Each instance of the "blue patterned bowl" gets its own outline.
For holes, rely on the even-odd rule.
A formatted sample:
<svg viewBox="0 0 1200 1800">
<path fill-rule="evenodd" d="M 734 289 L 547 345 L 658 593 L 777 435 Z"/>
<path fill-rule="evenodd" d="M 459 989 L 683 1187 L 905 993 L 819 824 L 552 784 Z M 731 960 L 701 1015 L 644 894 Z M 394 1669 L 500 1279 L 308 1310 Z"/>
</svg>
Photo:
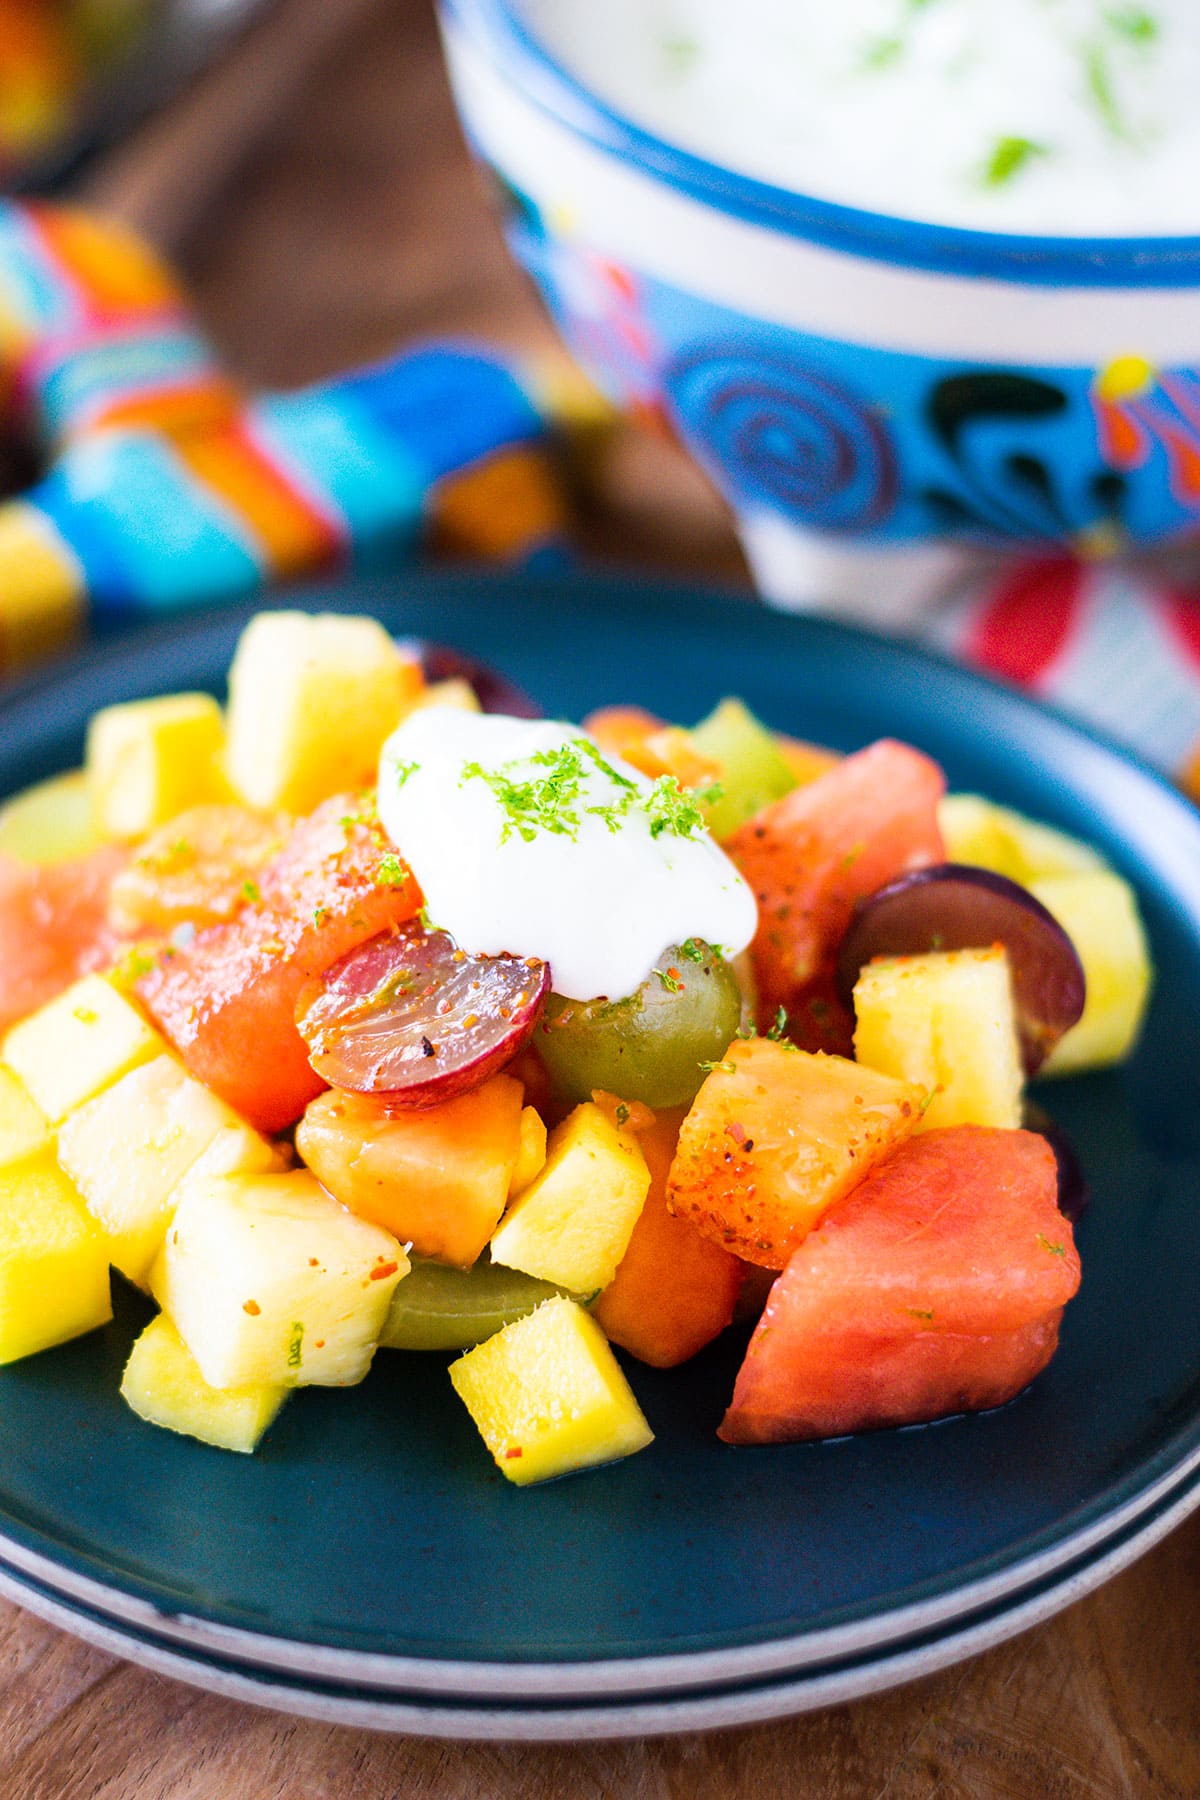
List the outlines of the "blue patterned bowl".
<svg viewBox="0 0 1200 1800">
<path fill-rule="evenodd" d="M 970 549 L 1063 546 L 1090 556 L 1174 539 L 1196 525 L 1200 501 L 1200 237 L 1129 239 L 1024 237 L 935 226 L 848 208 L 766 185 L 684 152 L 620 117 L 552 59 L 522 20 L 519 0 L 441 0 L 442 25 L 456 97 L 474 150 L 499 179 L 512 247 L 541 288 L 570 346 L 611 397 L 663 422 L 691 448 L 732 504 L 762 585 L 774 597 L 809 603 L 831 585 L 853 601 L 855 561 L 903 607 L 910 592 Z"/>
</svg>

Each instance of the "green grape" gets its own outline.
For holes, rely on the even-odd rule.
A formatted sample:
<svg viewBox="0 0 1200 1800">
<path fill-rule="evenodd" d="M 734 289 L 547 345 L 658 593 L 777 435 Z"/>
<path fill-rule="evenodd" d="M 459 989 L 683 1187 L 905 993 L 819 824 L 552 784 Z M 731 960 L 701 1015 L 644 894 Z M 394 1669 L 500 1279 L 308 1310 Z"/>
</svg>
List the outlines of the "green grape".
<svg viewBox="0 0 1200 1800">
<path fill-rule="evenodd" d="M 486 1254 L 469 1270 L 454 1268 L 428 1258 L 413 1258 L 410 1273 L 396 1285 L 380 1341 L 380 1347 L 413 1351 L 460 1350 L 470 1349 L 564 1290 L 516 1271 L 490 1263 Z"/>
<path fill-rule="evenodd" d="M 689 939 L 685 945 L 667 948 L 654 971 L 634 993 L 619 1000 L 572 1001 L 551 993 L 533 1039 L 561 1101 L 589 1100 L 594 1089 L 602 1089 L 627 1101 L 640 1101 L 653 1108 L 689 1104 L 705 1078 L 704 1064 L 721 1060 L 740 1026 L 741 996 L 735 971 L 721 956 L 699 940 Z"/>
</svg>

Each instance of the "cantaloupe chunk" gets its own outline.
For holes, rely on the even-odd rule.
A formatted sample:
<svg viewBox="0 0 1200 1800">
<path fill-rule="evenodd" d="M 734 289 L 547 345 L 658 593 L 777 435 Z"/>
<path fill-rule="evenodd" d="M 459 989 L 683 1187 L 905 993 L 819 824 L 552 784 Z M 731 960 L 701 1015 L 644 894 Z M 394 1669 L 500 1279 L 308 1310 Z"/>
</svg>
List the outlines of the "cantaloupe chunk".
<svg viewBox="0 0 1200 1800">
<path fill-rule="evenodd" d="M 385 1321 L 392 1292 L 408 1268 L 407 1258 L 394 1237 L 338 1205 L 306 1170 L 289 1174 L 216 1178 L 189 1188 L 168 1231 L 161 1272 L 161 1300 L 209 1385 L 220 1388 L 266 1385 L 352 1385 L 365 1377 Z"/>
<path fill-rule="evenodd" d="M 650 1173 L 635 1137 L 619 1129 L 595 1103 L 580 1104 L 550 1135 L 545 1166 L 512 1205 L 491 1241 L 492 1260 L 585 1296 L 608 1284 L 624 1254 L 650 1185 Z"/>
<path fill-rule="evenodd" d="M 521 1146 L 522 1083 L 499 1073 L 476 1089 L 435 1106 L 388 1113 L 386 1099 L 331 1090 L 311 1102 L 296 1133 L 297 1152 L 331 1194 L 361 1217 L 376 1222 L 422 1256 L 434 1257 L 460 1268 L 470 1268 L 486 1246 L 503 1212 Z"/>
<path fill-rule="evenodd" d="M 727 1250 L 702 1235 L 688 1220 L 672 1214 L 667 1205 L 667 1183 L 683 1116 L 680 1109 L 658 1111 L 653 1123 L 637 1133 L 637 1140 L 651 1174 L 651 1187 L 617 1271 L 596 1302 L 591 1312 L 610 1340 L 652 1366 L 668 1368 L 688 1360 L 730 1324 L 741 1287 L 743 1264 Z"/>
<path fill-rule="evenodd" d="M 232 1109 L 193 1078 L 170 1056 L 161 1056 L 129 1072 L 111 1087 L 68 1116 L 60 1130 L 58 1146 L 59 1163 L 71 1177 L 106 1237 L 111 1261 L 131 1281 L 144 1285 L 150 1264 L 162 1245 L 176 1202 L 176 1188 L 222 1130 L 245 1128 Z"/>
<path fill-rule="evenodd" d="M 419 661 L 401 652 L 383 627 L 371 618 L 280 611 L 258 614 L 242 634 L 230 672 L 228 770 L 237 793 L 252 806 L 309 812 L 327 797 L 374 783 L 380 749 L 424 684 Z"/>
<path fill-rule="evenodd" d="M 100 1233 L 66 1175 L 48 1150 L 0 1170 L 0 1363 L 8 1363 L 105 1325 L 112 1315 L 107 1251 Z"/>
<path fill-rule="evenodd" d="M 0 1168 L 24 1159 L 51 1145 L 54 1137 L 49 1122 L 24 1085 L 10 1070 L 0 1066 Z"/>
<path fill-rule="evenodd" d="M 712 1240 L 748 1262 L 779 1269 L 821 1217 L 865 1177 L 874 1165 L 914 1131 L 927 1096 L 924 1089 L 836 1056 L 810 1054 L 761 1038 L 735 1041 L 724 1060 L 707 1077 L 682 1126 L 668 1186 L 669 1206 Z"/>
<path fill-rule="evenodd" d="M 264 1385 L 218 1390 L 208 1384 L 168 1316 L 160 1314 L 146 1327 L 135 1342 L 124 1372 L 120 1392 L 132 1410 L 147 1422 L 217 1447 L 251 1454 L 278 1413 L 290 1390 L 283 1385 Z"/>
<path fill-rule="evenodd" d="M 567 1298 L 554 1298 L 461 1357 L 449 1367 L 451 1379 L 501 1472 L 513 1483 L 525 1485 L 629 1455 L 647 1446 L 654 1437 L 599 1326 L 580 1306 Z"/>
<path fill-rule="evenodd" d="M 1023 1076 L 1009 963 L 1005 948 L 1000 946 L 877 959 L 862 969 L 854 991 L 856 1058 L 863 1065 L 924 1088 L 931 1098 L 916 1131 L 968 1123 L 1014 1129 L 1021 1123 Z"/>
<path fill-rule="evenodd" d="M 1041 1069 L 1043 1075 L 1065 1074 L 1119 1063 L 1129 1054 L 1138 1036 L 1150 995 L 1152 967 L 1145 933 L 1131 887 L 1113 871 L 1102 869 L 1039 878 L 1031 883 L 1031 890 L 1067 931 L 1082 962 L 1086 980 L 1086 998 L 1083 1016 L 1061 1039 Z"/>
<path fill-rule="evenodd" d="M 223 771 L 225 728 L 221 708 L 210 695 L 189 692 L 105 708 L 93 716 L 87 736 L 86 773 L 94 818 L 101 833 L 114 840 L 127 841 L 142 837 L 186 808 L 227 798 L 229 790 Z"/>
<path fill-rule="evenodd" d="M 55 1123 L 133 1068 L 166 1051 L 164 1040 L 108 979 L 89 974 L 9 1031 L 3 1045 L 3 1058 L 48 1118 Z"/>
</svg>

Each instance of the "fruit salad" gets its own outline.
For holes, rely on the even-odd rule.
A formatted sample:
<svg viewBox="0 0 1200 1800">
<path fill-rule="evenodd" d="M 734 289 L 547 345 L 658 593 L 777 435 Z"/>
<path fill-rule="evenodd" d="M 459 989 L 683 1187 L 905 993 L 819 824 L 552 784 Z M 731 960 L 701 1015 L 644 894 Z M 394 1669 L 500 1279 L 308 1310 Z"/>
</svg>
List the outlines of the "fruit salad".
<svg viewBox="0 0 1200 1800">
<path fill-rule="evenodd" d="M 85 768 L 16 797 L 0 813 L 0 1364 L 42 1351 L 110 1320 L 113 1270 L 156 1308 L 130 1353 L 120 1392 L 144 1421 L 230 1450 L 253 1451 L 293 1389 L 359 1383 L 377 1355 L 449 1355 L 447 1405 L 465 1404 L 503 1477 L 522 1485 L 638 1452 L 653 1438 L 635 1395 L 637 1365 L 680 1366 L 726 1330 L 748 1339 L 719 1433 L 726 1444 L 773 1443 L 907 1424 L 1010 1401 L 1046 1366 L 1078 1279 L 1078 1171 L 1026 1094 L 1026 1080 L 1119 1063 L 1136 1043 L 1151 979 L 1145 938 L 1131 889 L 1091 848 L 976 795 L 947 795 L 941 769 L 915 747 L 882 740 L 844 757 L 773 733 L 734 698 L 689 728 L 618 706 L 575 725 L 543 720 L 500 678 L 451 654 L 395 641 L 373 620 L 276 612 L 254 619 L 239 642 L 225 709 L 206 694 L 176 694 L 104 709 L 90 724 Z"/>
</svg>

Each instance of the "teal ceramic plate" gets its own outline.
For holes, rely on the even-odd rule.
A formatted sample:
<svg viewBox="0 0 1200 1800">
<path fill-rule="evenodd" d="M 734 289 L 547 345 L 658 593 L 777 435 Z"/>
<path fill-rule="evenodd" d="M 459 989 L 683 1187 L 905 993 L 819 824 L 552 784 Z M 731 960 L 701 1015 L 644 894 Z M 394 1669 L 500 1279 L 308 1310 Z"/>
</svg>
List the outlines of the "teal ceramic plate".
<svg viewBox="0 0 1200 1800">
<path fill-rule="evenodd" d="M 681 1371 L 629 1370 L 657 1442 L 628 1463 L 535 1490 L 515 1491 L 495 1472 L 447 1385 L 446 1358 L 382 1355 L 362 1388 L 298 1394 L 253 1459 L 233 1458 L 140 1425 L 116 1396 L 121 1366 L 144 1312 L 130 1295 L 109 1330 L 0 1372 L 0 1560 L 15 1578 L 144 1646 L 173 1646 L 202 1680 L 224 1663 L 309 1693 L 423 1696 L 430 1707 L 500 1706 L 529 1725 L 547 1708 L 641 1705 L 670 1693 L 711 1699 L 771 1684 L 797 1706 L 832 1665 L 853 1670 L 856 1693 L 917 1671 L 899 1653 L 920 1640 L 960 1654 L 978 1620 L 997 1636 L 1102 1577 L 1117 1554 L 1193 1504 L 1200 1429 L 1200 820 L 1170 789 L 1117 753 L 1014 695 L 896 644 L 689 590 L 595 580 L 426 578 L 305 593 L 304 604 L 376 611 L 396 632 L 437 638 L 492 661 L 551 711 L 571 716 L 619 699 L 688 720 L 735 691 L 776 726 L 847 749 L 890 732 L 941 759 L 954 787 L 980 789 L 1090 839 L 1137 884 L 1161 975 L 1143 1047 L 1127 1070 L 1044 1088 L 1041 1101 L 1076 1140 L 1095 1194 L 1079 1235 L 1086 1276 L 1051 1369 L 1010 1407 L 990 1415 L 816 1445 L 732 1451 L 714 1438 L 740 1347 L 719 1343 Z M 103 647 L 0 705 L 0 792 L 76 762 L 88 713 L 111 699 L 220 682 L 245 614 L 234 613 Z"/>
</svg>

